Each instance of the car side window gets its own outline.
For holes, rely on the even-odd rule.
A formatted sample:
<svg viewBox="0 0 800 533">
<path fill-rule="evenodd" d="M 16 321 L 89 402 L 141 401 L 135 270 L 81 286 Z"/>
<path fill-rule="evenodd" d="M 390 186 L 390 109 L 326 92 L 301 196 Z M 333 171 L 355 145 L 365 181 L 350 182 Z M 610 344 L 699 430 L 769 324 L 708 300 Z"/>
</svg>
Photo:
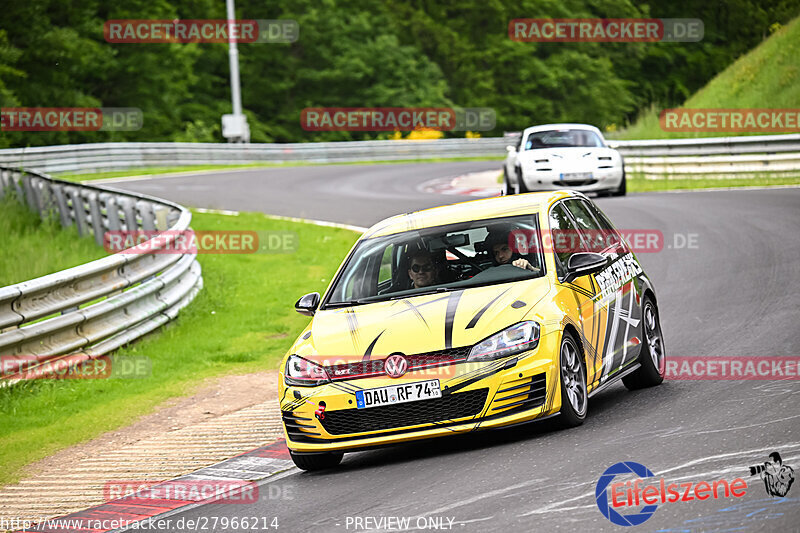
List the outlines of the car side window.
<svg viewBox="0 0 800 533">
<path fill-rule="evenodd" d="M 392 264 L 395 246 L 392 244 L 386 247 L 383 253 L 380 265 L 378 279 L 378 285 L 381 286 L 387 282 L 391 282 L 392 278 Z"/>
<path fill-rule="evenodd" d="M 558 202 L 550 209 L 550 222 L 553 250 L 555 254 L 557 274 L 560 279 L 565 275 L 565 268 L 568 263 L 569 258 L 573 253 L 588 251 L 573 221 L 564 206 L 564 202 Z"/>
<path fill-rule="evenodd" d="M 616 248 L 622 246 L 624 249 L 624 242 L 620 234 L 608 218 L 593 202 L 583 201 L 589 212 L 591 212 L 606 236 L 606 241 L 609 246 Z"/>
</svg>

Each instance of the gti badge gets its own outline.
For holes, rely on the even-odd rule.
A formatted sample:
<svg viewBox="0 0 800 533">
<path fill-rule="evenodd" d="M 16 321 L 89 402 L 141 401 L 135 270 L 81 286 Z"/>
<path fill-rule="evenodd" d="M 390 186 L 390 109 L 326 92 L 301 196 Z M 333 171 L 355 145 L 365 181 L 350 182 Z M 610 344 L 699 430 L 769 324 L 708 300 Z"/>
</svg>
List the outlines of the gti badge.
<svg viewBox="0 0 800 533">
<path fill-rule="evenodd" d="M 406 358 L 399 354 L 395 354 L 390 356 L 385 360 L 384 367 L 386 374 L 393 378 L 399 378 L 407 372 L 408 368 L 408 362 Z"/>
</svg>

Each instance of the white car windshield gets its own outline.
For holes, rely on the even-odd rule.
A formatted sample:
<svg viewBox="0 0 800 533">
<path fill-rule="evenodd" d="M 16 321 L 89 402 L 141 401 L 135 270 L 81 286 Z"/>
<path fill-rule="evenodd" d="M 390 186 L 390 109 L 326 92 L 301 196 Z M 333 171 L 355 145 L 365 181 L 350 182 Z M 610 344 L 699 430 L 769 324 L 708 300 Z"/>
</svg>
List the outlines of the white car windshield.
<svg viewBox="0 0 800 533">
<path fill-rule="evenodd" d="M 601 138 L 594 132 L 590 130 L 580 129 L 562 129 L 560 130 L 551 130 L 535 132 L 528 135 L 524 147 L 525 150 L 531 150 L 544 148 L 567 147 L 603 147 L 605 146 Z"/>
<path fill-rule="evenodd" d="M 539 237 L 537 214 L 465 222 L 410 231 L 363 240 L 358 244 L 337 277 L 322 308 L 361 304 L 434 292 L 444 292 L 464 288 L 540 277 L 544 275 L 544 264 Z"/>
</svg>

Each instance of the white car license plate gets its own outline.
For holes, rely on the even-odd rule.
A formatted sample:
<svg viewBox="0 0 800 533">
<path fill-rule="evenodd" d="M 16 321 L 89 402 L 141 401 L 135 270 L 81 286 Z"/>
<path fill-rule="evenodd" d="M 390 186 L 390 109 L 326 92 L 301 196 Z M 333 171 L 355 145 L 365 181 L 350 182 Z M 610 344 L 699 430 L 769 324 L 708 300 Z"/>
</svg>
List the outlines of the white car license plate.
<svg viewBox="0 0 800 533">
<path fill-rule="evenodd" d="M 357 408 L 361 409 L 379 406 L 416 401 L 441 397 L 441 393 L 439 380 L 430 380 L 426 381 L 407 383 L 372 389 L 361 390 L 356 392 Z"/>
<path fill-rule="evenodd" d="M 591 172 L 585 172 L 581 173 L 561 173 L 561 180 L 579 180 L 592 179 L 593 176 Z"/>
</svg>

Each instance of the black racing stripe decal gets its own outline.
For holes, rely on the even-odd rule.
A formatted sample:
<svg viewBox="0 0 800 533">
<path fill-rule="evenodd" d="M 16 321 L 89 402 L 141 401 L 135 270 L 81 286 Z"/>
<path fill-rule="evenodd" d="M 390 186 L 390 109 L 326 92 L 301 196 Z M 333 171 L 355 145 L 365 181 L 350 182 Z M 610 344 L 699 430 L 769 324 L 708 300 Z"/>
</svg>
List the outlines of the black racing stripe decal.
<svg viewBox="0 0 800 533">
<path fill-rule="evenodd" d="M 331 386 L 349 394 L 354 395 L 356 391 L 361 389 L 352 385 L 339 382 L 331 382 Z M 351 386 L 353 388 L 347 388 Z"/>
<path fill-rule="evenodd" d="M 590 298 L 594 298 L 595 294 L 577 285 L 572 284 L 568 284 L 569 288 L 586 296 Z"/>
<path fill-rule="evenodd" d="M 370 344 L 367 349 L 362 359 L 362 361 L 369 361 L 370 357 L 377 342 L 382 335 L 387 330 L 384 330 L 380 332 Z"/>
<path fill-rule="evenodd" d="M 517 309 L 523 307 L 527 305 L 526 303 L 520 300 L 517 300 L 511 304 L 511 307 L 515 309 Z"/>
<path fill-rule="evenodd" d="M 418 309 L 427 305 L 439 302 L 450 298 L 450 295 L 446 295 L 415 306 Z M 407 307 L 407 308 L 400 310 L 392 316 L 397 316 L 404 313 L 413 310 Z"/>
<path fill-rule="evenodd" d="M 356 317 L 355 313 L 352 309 L 348 308 L 345 312 L 348 328 L 352 338 L 355 349 L 358 350 L 359 339 L 358 334 L 358 326 Z"/>
<path fill-rule="evenodd" d="M 494 365 L 477 375 L 452 386 L 448 386 L 447 390 L 442 393 L 444 394 L 451 394 L 466 387 L 475 383 L 504 369 L 506 361 L 500 361 L 501 364 Z"/>
<path fill-rule="evenodd" d="M 456 291 L 450 294 L 447 305 L 445 320 L 445 330 L 444 334 L 445 338 L 445 349 L 448 349 L 452 348 L 453 325 L 458 304 L 463 291 L 462 289 L 461 291 Z"/>
<path fill-rule="evenodd" d="M 482 308 L 478 312 L 469 322 L 465 329 L 470 329 L 474 328 L 477 323 L 490 306 L 493 304 L 506 293 L 511 289 L 507 288 L 490 301 Z"/>
<path fill-rule="evenodd" d="M 407 300 L 403 300 L 403 302 L 409 309 L 413 311 L 418 318 L 424 323 L 426 327 L 430 330 L 430 327 L 425 319 L 421 313 L 416 306 Z"/>
</svg>

